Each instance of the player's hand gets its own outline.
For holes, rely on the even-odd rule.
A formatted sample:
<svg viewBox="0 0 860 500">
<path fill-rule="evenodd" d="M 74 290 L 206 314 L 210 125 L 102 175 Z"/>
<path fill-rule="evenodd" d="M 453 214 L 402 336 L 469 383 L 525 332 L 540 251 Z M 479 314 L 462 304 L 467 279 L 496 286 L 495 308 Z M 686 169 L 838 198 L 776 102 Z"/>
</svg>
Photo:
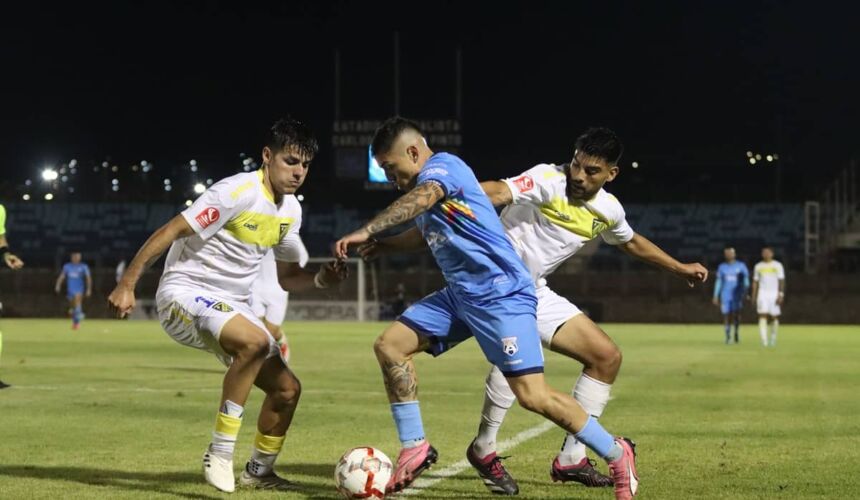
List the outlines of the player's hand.
<svg viewBox="0 0 860 500">
<path fill-rule="evenodd" d="M 334 252 L 334 256 L 339 259 L 346 259 L 348 255 L 348 250 L 351 245 L 359 245 L 368 241 L 371 237 L 370 233 L 363 228 L 343 237 L 335 243 Z"/>
<path fill-rule="evenodd" d="M 686 279 L 689 286 L 694 287 L 697 283 L 706 281 L 708 276 L 708 269 L 699 263 L 689 263 L 687 264 L 683 264 L 678 273 L 682 278 Z"/>
<path fill-rule="evenodd" d="M 349 275 L 349 268 L 345 261 L 337 259 L 323 265 L 320 270 L 320 280 L 326 287 L 344 281 Z"/>
<path fill-rule="evenodd" d="M 132 311 L 135 306 L 135 298 L 133 289 L 129 289 L 122 286 L 117 286 L 108 297 L 109 307 L 112 312 L 120 319 L 124 318 Z"/>
<path fill-rule="evenodd" d="M 370 261 L 374 260 L 384 253 L 385 253 L 386 245 L 375 238 L 370 238 L 364 243 L 358 246 L 357 251 L 360 257 L 365 261 Z"/>
<path fill-rule="evenodd" d="M 720 305 L 720 301 L 718 297 L 713 297 L 712 300 L 712 302 L 714 305 L 719 307 Z"/>
<path fill-rule="evenodd" d="M 283 363 L 288 366 L 289 361 L 290 357 L 290 349 L 285 335 L 281 334 L 277 341 L 279 351 L 279 355 Z"/>
<path fill-rule="evenodd" d="M 24 265 L 23 261 L 15 255 L 10 253 L 5 253 L 4 258 L 5 263 L 10 269 L 16 270 L 22 268 Z"/>
</svg>

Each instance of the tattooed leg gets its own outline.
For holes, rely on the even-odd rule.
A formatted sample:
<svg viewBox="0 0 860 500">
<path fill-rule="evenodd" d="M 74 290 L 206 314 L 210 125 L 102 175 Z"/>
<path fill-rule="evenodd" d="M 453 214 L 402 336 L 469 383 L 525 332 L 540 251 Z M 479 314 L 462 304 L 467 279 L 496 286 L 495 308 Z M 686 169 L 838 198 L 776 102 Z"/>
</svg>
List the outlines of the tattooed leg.
<svg viewBox="0 0 860 500">
<path fill-rule="evenodd" d="M 401 323 L 395 322 L 377 339 L 374 345 L 375 352 L 382 371 L 383 378 L 390 403 L 413 401 L 417 399 L 417 378 L 412 358 L 414 354 L 426 349 L 429 344 L 426 338 L 420 335 Z"/>
</svg>

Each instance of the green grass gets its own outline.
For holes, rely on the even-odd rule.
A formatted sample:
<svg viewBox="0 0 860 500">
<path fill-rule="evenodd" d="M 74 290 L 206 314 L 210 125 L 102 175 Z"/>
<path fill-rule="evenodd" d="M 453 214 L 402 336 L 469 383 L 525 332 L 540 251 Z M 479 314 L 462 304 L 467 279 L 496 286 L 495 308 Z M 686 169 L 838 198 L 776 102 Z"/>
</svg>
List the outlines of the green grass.
<svg viewBox="0 0 860 500">
<path fill-rule="evenodd" d="M 783 325 L 778 348 L 765 350 L 757 344 L 757 327 L 744 326 L 741 346 L 723 346 L 721 326 L 715 325 L 604 325 L 625 352 L 624 365 L 602 422 L 610 431 L 630 436 L 638 442 L 641 499 L 860 498 L 860 328 Z M 153 322 L 86 321 L 81 331 L 71 332 L 66 321 L 3 320 L 4 347 L 0 377 L 14 386 L 0 392 L 0 498 L 227 498 L 205 484 L 199 470 L 201 453 L 208 442 L 219 395 L 222 369 L 213 356 L 177 345 Z M 382 324 L 322 323 L 287 323 L 295 370 L 303 382 L 304 394 L 277 469 L 302 487 L 295 495 L 245 491 L 232 496 L 242 498 L 333 498 L 332 471 L 336 459 L 349 447 L 370 444 L 395 457 L 398 445 L 371 345 Z M 420 391 L 427 435 L 441 453 L 437 470 L 460 461 L 477 425 L 487 365 L 473 341 L 440 358 L 418 357 Z M 571 499 L 613 498 L 611 491 L 551 483 L 547 469 L 563 437 L 555 428 L 511 450 L 507 465 L 520 484 L 522 498 Z M 490 497 L 469 469 L 419 495 L 424 498 L 465 498 Z M 580 369 L 578 363 L 547 353 L 547 375 L 551 385 L 568 392 Z M 237 449 L 237 468 L 244 462 L 251 442 L 260 393 L 253 392 Z M 502 439 L 542 423 L 540 418 L 515 407 L 502 430 Z"/>
</svg>

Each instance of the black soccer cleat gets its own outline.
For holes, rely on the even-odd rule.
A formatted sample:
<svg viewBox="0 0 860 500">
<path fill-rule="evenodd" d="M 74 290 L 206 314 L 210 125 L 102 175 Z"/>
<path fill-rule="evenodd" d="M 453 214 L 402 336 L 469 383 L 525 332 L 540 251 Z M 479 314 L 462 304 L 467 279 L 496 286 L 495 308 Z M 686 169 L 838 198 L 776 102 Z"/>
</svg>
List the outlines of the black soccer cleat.
<svg viewBox="0 0 860 500">
<path fill-rule="evenodd" d="M 478 457 L 474 452 L 473 441 L 468 447 L 466 455 L 469 462 L 477 472 L 487 488 L 494 494 L 511 496 L 517 495 L 519 491 L 517 483 L 507 471 L 501 461 L 503 459 L 494 452 L 483 458 Z"/>
<path fill-rule="evenodd" d="M 4 389 L 10 387 L 12 386 L 9 384 L 7 384 L 2 381 L 0 381 L 0 389 Z"/>
<path fill-rule="evenodd" d="M 562 466 L 556 456 L 551 468 L 550 474 L 553 481 L 569 482 L 571 481 L 580 483 L 588 487 L 612 487 L 614 483 L 612 478 L 601 473 L 594 467 L 594 462 L 587 458 L 583 458 L 579 463 L 568 466 Z"/>
</svg>

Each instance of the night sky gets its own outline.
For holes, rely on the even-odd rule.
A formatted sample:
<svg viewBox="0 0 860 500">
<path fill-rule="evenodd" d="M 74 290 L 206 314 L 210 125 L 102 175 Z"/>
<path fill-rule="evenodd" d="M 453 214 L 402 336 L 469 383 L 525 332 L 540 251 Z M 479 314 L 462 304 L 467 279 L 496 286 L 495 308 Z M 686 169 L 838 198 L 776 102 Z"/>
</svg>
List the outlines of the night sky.
<svg viewBox="0 0 860 500">
<path fill-rule="evenodd" d="M 6 177 L 5 192 L 46 165 L 69 161 L 111 161 L 126 166 L 146 158 L 162 168 L 194 158 L 216 178 L 237 171 L 240 151 L 259 155 L 262 134 L 275 118 L 288 113 L 313 125 L 323 146 L 304 189 L 309 197 L 326 193 L 345 205 L 362 203 L 360 183 L 334 183 L 330 139 L 334 110 L 333 52 L 340 48 L 342 69 L 341 118 L 382 119 L 393 113 L 393 33 L 399 31 L 401 59 L 401 115 L 422 118 L 454 118 L 454 50 L 463 48 L 463 156 L 483 179 L 512 175 L 536 163 L 569 159 L 575 135 L 591 124 L 614 127 L 627 146 L 621 177 L 611 189 L 628 201 L 736 199 L 749 202 L 753 185 L 763 201 L 797 201 L 817 194 L 817 189 L 858 151 L 860 52 L 856 6 L 807 2 L 482 2 L 275 2 L 269 3 L 184 1 L 170 5 L 151 2 L 80 3 L 18 2 L 0 15 L 0 96 L 0 166 Z M 745 151 L 780 153 L 780 187 L 774 187 L 777 166 L 747 164 Z M 627 167 L 632 160 L 641 163 L 637 171 Z"/>
</svg>

